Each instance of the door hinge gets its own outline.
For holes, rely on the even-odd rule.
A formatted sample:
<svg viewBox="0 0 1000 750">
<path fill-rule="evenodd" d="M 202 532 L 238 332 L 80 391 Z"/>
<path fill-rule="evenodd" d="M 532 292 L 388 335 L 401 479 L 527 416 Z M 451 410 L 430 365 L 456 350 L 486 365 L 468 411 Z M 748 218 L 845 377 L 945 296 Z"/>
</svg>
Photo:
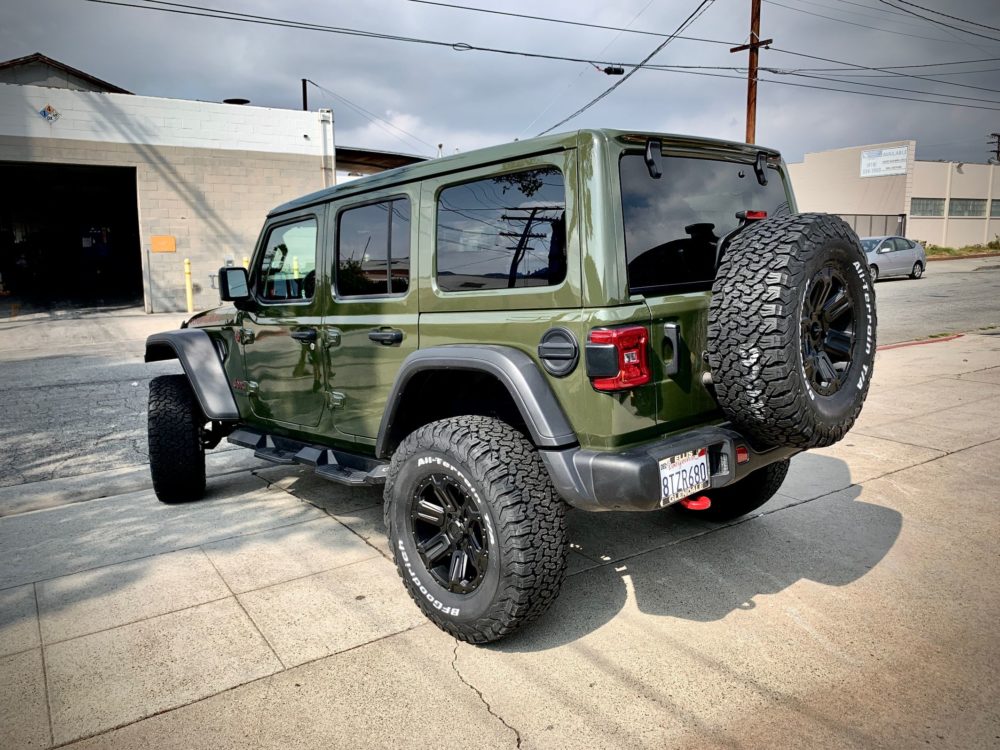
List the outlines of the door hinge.
<svg viewBox="0 0 1000 750">
<path fill-rule="evenodd" d="M 248 395 L 256 394 L 259 390 L 259 386 L 258 382 L 247 380 L 246 383 L 246 391 Z"/>
<path fill-rule="evenodd" d="M 341 343 L 341 339 L 342 333 L 340 329 L 331 327 L 326 329 L 326 338 L 328 346 L 333 347 L 339 346 Z"/>
<path fill-rule="evenodd" d="M 251 344 L 254 342 L 256 335 L 253 330 L 245 328 L 239 328 L 236 332 L 236 338 L 239 343 L 243 345 Z"/>
<path fill-rule="evenodd" d="M 336 409 L 343 408 L 346 402 L 346 396 L 344 393 L 336 391 L 329 391 L 328 396 L 331 408 Z"/>
</svg>

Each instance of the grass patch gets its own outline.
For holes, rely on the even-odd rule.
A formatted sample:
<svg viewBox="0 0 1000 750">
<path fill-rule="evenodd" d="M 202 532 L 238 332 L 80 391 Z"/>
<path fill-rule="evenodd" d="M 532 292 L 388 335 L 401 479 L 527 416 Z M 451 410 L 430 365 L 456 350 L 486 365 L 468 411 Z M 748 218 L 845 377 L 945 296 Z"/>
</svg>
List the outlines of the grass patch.
<svg viewBox="0 0 1000 750">
<path fill-rule="evenodd" d="M 939 246 L 929 243 L 923 243 L 925 248 L 926 253 L 929 258 L 940 257 L 961 257 L 975 255 L 1000 255 L 1000 237 L 999 237 L 987 243 L 960 247 Z"/>
</svg>

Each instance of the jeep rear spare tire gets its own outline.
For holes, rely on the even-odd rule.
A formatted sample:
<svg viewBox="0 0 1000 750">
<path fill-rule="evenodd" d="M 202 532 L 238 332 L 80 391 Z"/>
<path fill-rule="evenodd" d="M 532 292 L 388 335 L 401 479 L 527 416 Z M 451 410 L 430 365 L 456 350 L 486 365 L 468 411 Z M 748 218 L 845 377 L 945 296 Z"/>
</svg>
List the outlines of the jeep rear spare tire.
<svg viewBox="0 0 1000 750">
<path fill-rule="evenodd" d="M 843 437 L 859 415 L 870 383 L 875 351 L 876 316 L 874 295 L 866 260 L 856 235 L 844 221 L 835 216 L 811 213 L 772 218 L 749 226 L 728 246 L 714 282 L 708 330 L 708 356 L 718 401 L 725 415 L 759 447 L 786 445 L 805 449 L 831 445 Z"/>
<path fill-rule="evenodd" d="M 412 598 L 428 618 L 445 631 L 462 640 L 481 644 L 501 638 L 542 613 L 557 597 L 564 575 L 568 551 L 564 504 L 555 491 L 537 451 L 523 435 L 499 419 L 465 415 L 431 423 L 410 434 L 393 454 L 386 483 L 384 512 L 389 544 L 399 573 Z"/>
</svg>

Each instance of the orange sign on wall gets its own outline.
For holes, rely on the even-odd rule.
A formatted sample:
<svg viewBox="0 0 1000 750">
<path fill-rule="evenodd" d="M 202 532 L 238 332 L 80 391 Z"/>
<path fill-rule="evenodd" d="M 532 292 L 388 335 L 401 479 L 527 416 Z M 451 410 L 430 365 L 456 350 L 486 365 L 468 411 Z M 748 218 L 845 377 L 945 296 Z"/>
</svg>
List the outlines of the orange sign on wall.
<svg viewBox="0 0 1000 750">
<path fill-rule="evenodd" d="M 176 252 L 176 237 L 168 235 L 162 235 L 158 236 L 151 236 L 151 250 L 155 253 L 171 253 Z"/>
</svg>

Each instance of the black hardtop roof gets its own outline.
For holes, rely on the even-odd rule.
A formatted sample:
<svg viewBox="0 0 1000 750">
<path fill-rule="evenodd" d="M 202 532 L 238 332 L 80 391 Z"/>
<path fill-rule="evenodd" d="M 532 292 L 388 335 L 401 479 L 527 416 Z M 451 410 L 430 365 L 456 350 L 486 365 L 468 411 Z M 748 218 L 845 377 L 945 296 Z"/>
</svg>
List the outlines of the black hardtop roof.
<svg viewBox="0 0 1000 750">
<path fill-rule="evenodd" d="M 495 164 L 543 153 L 575 148 L 582 139 L 600 138 L 625 142 L 645 143 L 649 138 L 660 138 L 666 146 L 735 151 L 752 158 L 760 150 L 771 156 L 781 156 L 776 150 L 758 145 L 692 136 L 607 129 L 588 129 L 538 137 L 521 141 L 516 141 L 422 162 L 389 170 L 307 194 L 275 207 L 268 215 L 273 216 L 336 199 L 364 193 L 432 177 Z"/>
</svg>

